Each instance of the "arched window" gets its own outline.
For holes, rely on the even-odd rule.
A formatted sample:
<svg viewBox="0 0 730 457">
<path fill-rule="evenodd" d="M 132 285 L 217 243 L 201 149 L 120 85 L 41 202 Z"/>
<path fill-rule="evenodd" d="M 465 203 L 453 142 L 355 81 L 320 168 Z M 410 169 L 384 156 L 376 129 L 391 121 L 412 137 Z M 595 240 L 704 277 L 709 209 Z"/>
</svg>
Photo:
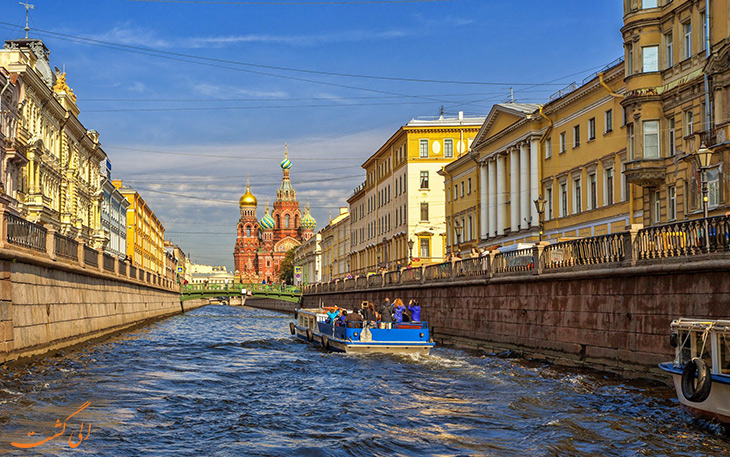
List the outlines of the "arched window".
<svg viewBox="0 0 730 457">
<path fill-rule="evenodd" d="M 280 217 L 278 214 L 276 217 L 276 228 L 279 229 L 281 228 L 281 224 Z"/>
<path fill-rule="evenodd" d="M 290 216 L 288 213 L 285 217 L 285 228 L 288 229 L 290 228 Z"/>
<path fill-rule="evenodd" d="M 300 219 L 298 215 L 295 215 L 295 224 L 294 228 L 299 228 L 300 224 Z"/>
<path fill-rule="evenodd" d="M 251 236 L 251 228 L 252 227 L 248 226 L 246 228 L 246 236 L 249 237 Z"/>
</svg>

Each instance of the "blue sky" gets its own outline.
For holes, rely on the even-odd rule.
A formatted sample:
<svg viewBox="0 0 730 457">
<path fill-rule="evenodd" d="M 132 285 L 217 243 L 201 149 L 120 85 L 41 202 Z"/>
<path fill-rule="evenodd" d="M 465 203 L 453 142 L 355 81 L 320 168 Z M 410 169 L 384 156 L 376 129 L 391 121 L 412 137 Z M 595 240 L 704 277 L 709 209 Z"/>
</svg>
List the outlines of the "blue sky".
<svg viewBox="0 0 730 457">
<path fill-rule="evenodd" d="M 281 177 L 280 162 L 285 141 L 289 144 L 293 183 L 301 203 L 309 197 L 319 229 L 365 178 L 360 165 L 399 127 L 415 117 L 438 115 L 441 105 L 448 113 L 486 114 L 494 103 L 507 101 L 512 85 L 516 101 L 541 103 L 567 83 L 578 81 L 621 55 L 621 2 L 609 0 L 474 0 L 383 2 L 326 5 L 327 0 L 219 2 L 96 0 L 36 0 L 30 17 L 31 37 L 41 37 L 51 52 L 51 64 L 66 70 L 68 85 L 75 90 L 84 126 L 99 131 L 103 146 L 113 163 L 113 175 L 138 189 L 166 226 L 167 238 L 181 245 L 195 262 L 231 266 L 239 199 L 249 172 L 261 217 L 267 195 L 273 202 Z M 0 34 L 5 39 L 23 37 L 25 10 L 14 0 L 0 2 Z M 442 82 L 387 80 L 381 77 Z"/>
</svg>

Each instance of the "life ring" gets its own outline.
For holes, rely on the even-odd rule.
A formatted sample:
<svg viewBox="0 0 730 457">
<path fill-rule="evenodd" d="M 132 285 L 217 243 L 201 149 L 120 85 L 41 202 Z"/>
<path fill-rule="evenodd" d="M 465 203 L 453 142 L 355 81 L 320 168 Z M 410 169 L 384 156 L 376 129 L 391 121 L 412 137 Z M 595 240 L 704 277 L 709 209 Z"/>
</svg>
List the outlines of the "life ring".
<svg viewBox="0 0 730 457">
<path fill-rule="evenodd" d="M 709 396 L 712 384 L 712 377 L 706 363 L 700 357 L 694 357 L 690 362 L 686 363 L 682 373 L 682 381 L 681 386 L 684 397 L 689 401 L 699 403 L 705 401 Z"/>
<path fill-rule="evenodd" d="M 290 331 L 292 335 L 295 335 L 296 333 L 295 325 L 294 324 L 290 322 Z"/>
<path fill-rule="evenodd" d="M 314 341 L 313 340 L 313 334 L 311 330 L 312 329 L 307 329 L 306 333 L 307 339 L 310 342 Z"/>
<path fill-rule="evenodd" d="M 321 339 L 321 341 L 322 345 L 325 350 L 329 349 L 329 340 L 327 336 L 325 335 L 323 335 Z"/>
</svg>

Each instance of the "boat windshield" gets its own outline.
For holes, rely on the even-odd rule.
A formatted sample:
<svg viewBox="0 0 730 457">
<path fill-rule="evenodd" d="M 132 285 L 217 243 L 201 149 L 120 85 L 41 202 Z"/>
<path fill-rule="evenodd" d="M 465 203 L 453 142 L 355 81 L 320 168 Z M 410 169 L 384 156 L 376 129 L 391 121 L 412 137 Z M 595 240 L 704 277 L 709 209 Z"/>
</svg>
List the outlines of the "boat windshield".
<svg viewBox="0 0 730 457">
<path fill-rule="evenodd" d="M 720 373 L 730 375 L 730 334 L 722 332 L 718 334 L 719 360 L 720 365 L 719 370 Z"/>
<path fill-rule="evenodd" d="M 679 364 L 683 365 L 691 361 L 692 357 L 699 357 L 704 360 L 710 370 L 712 368 L 711 345 L 711 333 L 703 331 L 702 329 L 680 329 L 678 333 L 680 348 L 678 355 L 679 359 Z"/>
</svg>

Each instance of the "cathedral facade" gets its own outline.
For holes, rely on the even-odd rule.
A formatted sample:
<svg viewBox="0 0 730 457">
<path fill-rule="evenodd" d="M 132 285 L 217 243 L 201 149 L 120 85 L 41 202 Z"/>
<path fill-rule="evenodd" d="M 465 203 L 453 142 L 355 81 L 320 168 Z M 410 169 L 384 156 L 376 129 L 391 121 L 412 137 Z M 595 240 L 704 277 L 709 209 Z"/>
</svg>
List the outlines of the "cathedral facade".
<svg viewBox="0 0 730 457">
<path fill-rule="evenodd" d="M 313 236 L 316 222 L 310 213 L 308 205 L 303 215 L 289 176 L 292 165 L 285 146 L 285 158 L 280 164 L 283 174 L 281 185 L 277 192 L 271 213 L 267 201 L 263 217 L 257 220 L 257 200 L 251 191 L 249 182 L 247 177 L 246 192 L 239 200 L 240 218 L 237 227 L 237 238 L 234 251 L 235 274 L 243 283 L 280 282 L 279 272 L 281 263 L 289 250 L 297 247 Z"/>
</svg>

